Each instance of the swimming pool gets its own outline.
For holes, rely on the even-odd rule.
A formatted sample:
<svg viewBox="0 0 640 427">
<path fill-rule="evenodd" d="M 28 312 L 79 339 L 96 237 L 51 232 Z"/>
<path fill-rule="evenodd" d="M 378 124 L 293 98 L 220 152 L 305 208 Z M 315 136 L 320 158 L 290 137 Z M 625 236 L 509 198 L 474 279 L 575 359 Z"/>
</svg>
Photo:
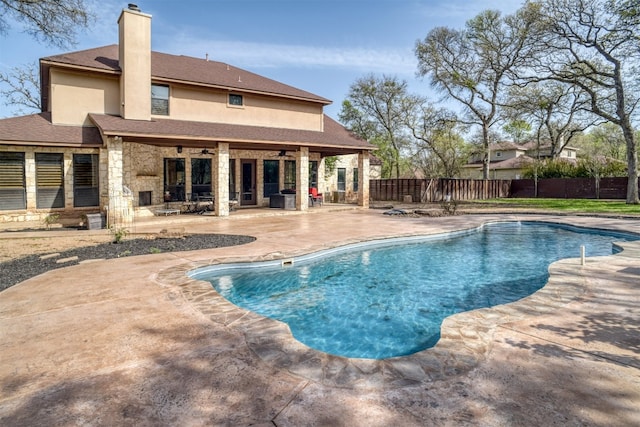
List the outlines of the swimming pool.
<svg viewBox="0 0 640 427">
<path fill-rule="evenodd" d="M 192 272 L 191 277 L 209 281 L 222 296 L 238 306 L 287 323 L 296 339 L 315 349 L 339 356 L 380 359 L 411 354 L 433 346 L 438 340 L 442 320 L 455 313 L 515 301 L 529 295 L 544 286 L 548 278 L 547 268 L 551 262 L 563 258 L 580 256 L 580 247 L 584 245 L 588 256 L 612 254 L 612 241 L 635 240 L 639 236 L 550 224 L 510 222 L 489 224 L 474 230 L 437 236 L 386 240 L 335 249 L 299 258 L 290 266 L 282 266 L 280 262 L 212 266 Z"/>
</svg>

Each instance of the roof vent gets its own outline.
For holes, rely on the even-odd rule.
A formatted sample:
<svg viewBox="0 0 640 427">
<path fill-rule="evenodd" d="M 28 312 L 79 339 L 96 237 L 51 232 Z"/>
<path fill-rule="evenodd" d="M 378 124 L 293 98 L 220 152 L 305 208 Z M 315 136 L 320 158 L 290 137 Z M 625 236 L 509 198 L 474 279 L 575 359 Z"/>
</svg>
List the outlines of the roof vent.
<svg viewBox="0 0 640 427">
<path fill-rule="evenodd" d="M 128 9 L 134 11 L 141 12 L 140 7 L 139 9 L 138 5 L 131 3 L 128 4 Z"/>
</svg>

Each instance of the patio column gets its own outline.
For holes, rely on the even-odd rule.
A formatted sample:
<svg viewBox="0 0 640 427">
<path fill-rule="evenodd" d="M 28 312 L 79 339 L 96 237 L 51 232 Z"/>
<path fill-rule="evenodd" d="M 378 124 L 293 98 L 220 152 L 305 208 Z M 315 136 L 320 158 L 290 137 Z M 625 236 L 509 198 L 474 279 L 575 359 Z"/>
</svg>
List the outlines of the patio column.
<svg viewBox="0 0 640 427">
<path fill-rule="evenodd" d="M 213 169 L 212 173 L 213 183 L 214 204 L 215 214 L 218 216 L 229 216 L 229 143 L 218 143 L 216 150 L 214 152 Z"/>
<path fill-rule="evenodd" d="M 121 226 L 130 225 L 133 219 L 132 202 L 132 196 L 129 191 L 125 195 L 124 181 L 123 146 L 123 141 L 121 137 L 109 137 L 107 140 L 106 153 L 107 183 L 108 199 L 106 204 L 107 210 L 107 224 L 110 226 Z"/>
<path fill-rule="evenodd" d="M 369 208 L 369 176 L 370 168 L 369 151 L 363 150 L 358 155 L 358 206 Z"/>
<path fill-rule="evenodd" d="M 309 170 L 309 151 L 308 147 L 301 147 L 296 153 L 296 210 L 304 211 L 308 210 L 309 198 L 308 194 Z"/>
</svg>

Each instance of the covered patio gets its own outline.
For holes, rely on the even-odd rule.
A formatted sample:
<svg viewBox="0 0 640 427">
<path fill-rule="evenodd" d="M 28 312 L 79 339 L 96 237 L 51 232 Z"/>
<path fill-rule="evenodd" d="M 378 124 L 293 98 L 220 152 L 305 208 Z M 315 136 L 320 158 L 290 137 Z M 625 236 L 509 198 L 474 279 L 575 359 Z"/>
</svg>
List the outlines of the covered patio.
<svg viewBox="0 0 640 427">
<path fill-rule="evenodd" d="M 312 187 L 321 194 L 324 180 L 324 158 L 347 154 L 358 155 L 358 206 L 367 208 L 369 201 L 369 153 L 374 147 L 367 142 L 356 138 L 336 122 L 324 115 L 323 132 L 162 119 L 147 121 L 132 121 L 109 115 L 89 114 L 90 118 L 98 129 L 106 147 L 104 158 L 108 172 L 109 198 L 103 202 L 111 206 L 108 211 L 118 213 L 127 202 L 121 199 L 127 196 L 119 189 L 123 186 L 130 188 L 134 199 L 133 206 L 137 216 L 141 214 L 142 199 L 167 214 L 183 208 L 185 203 L 209 202 L 211 211 L 217 216 L 228 216 L 231 209 L 237 208 L 270 206 L 270 196 L 286 193 L 295 195 L 295 210 L 306 211 L 310 204 L 309 192 Z M 119 218 L 110 218 L 110 223 L 117 223 Z M 162 199 L 158 200 L 159 186 Z"/>
</svg>

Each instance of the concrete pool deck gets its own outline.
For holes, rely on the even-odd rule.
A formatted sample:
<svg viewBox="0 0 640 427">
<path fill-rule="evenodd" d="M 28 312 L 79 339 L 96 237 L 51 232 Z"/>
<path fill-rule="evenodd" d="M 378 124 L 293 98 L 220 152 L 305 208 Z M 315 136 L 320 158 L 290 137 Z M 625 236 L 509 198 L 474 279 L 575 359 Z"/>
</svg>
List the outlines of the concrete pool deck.
<svg viewBox="0 0 640 427">
<path fill-rule="evenodd" d="M 89 262 L 40 275 L 0 293 L 0 425 L 127 425 L 400 426 L 501 426 L 580 425 L 617 426 L 640 425 L 640 242 L 625 244 L 625 251 L 615 256 L 588 258 L 584 267 L 577 257 L 552 264 L 550 283 L 539 292 L 516 303 L 452 316 L 444 322 L 441 342 L 435 347 L 410 357 L 377 361 L 338 358 L 312 351 L 289 337 L 285 327 L 231 306 L 203 283 L 188 278 L 184 272 L 192 267 L 220 262 L 286 258 L 342 244 L 379 238 L 439 233 L 475 227 L 493 220 L 541 220 L 640 233 L 640 219 L 508 214 L 462 215 L 442 218 L 387 216 L 380 210 L 316 210 L 307 214 L 265 216 L 246 214 L 228 218 L 165 217 L 135 224 L 135 233 L 167 231 L 253 235 L 258 239 L 248 245 L 199 251 L 167 253 Z"/>
</svg>

